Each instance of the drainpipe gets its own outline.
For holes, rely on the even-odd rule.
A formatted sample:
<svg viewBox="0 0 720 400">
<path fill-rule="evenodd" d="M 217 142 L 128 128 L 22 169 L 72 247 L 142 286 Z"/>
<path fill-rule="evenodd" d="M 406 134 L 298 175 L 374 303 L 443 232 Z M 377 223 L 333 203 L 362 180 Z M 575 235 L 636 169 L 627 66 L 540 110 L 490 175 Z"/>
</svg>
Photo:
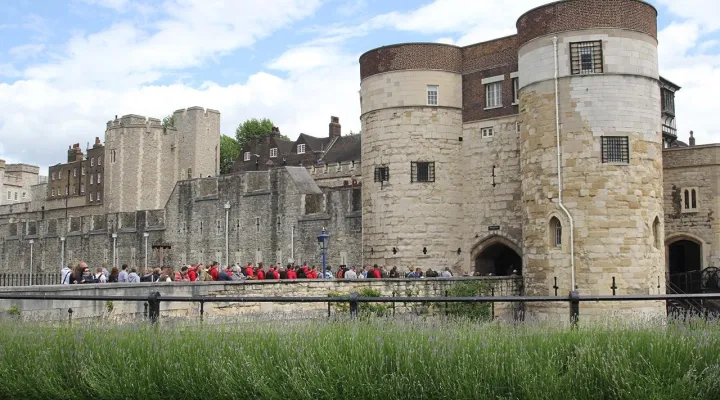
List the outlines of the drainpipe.
<svg viewBox="0 0 720 400">
<path fill-rule="evenodd" d="M 112 234 L 113 242 L 113 259 L 112 263 L 113 267 L 116 267 L 117 265 L 117 261 L 116 244 L 117 234 L 115 233 Z"/>
<path fill-rule="evenodd" d="M 60 237 L 61 245 L 61 269 L 64 268 L 65 264 L 65 258 L 64 260 L 65 250 L 65 237 Z"/>
<path fill-rule="evenodd" d="M 295 227 L 293 224 L 291 231 L 291 259 L 293 263 L 295 262 L 294 255 L 294 233 Z"/>
<path fill-rule="evenodd" d="M 229 213 L 231 206 L 229 202 L 226 202 L 224 206 L 225 210 L 225 268 L 229 267 Z"/>
<path fill-rule="evenodd" d="M 148 231 L 143 233 L 144 241 L 144 269 L 147 270 L 148 268 L 148 239 L 149 235 Z"/>
<path fill-rule="evenodd" d="M 29 285 L 32 286 L 33 284 L 33 258 L 34 240 L 32 239 L 29 240 L 30 248 L 30 266 Z"/>
<path fill-rule="evenodd" d="M 569 221 L 570 235 L 570 254 L 571 276 L 571 291 L 576 290 L 575 268 L 574 261 L 574 222 L 572 216 L 562 202 L 563 186 L 561 156 L 560 129 L 559 102 L 559 86 L 558 82 L 559 76 L 558 53 L 558 37 L 553 37 L 554 53 L 554 59 L 555 69 L 554 73 L 555 97 L 555 112 L 556 134 L 557 156 L 558 191 L 558 204 L 561 209 L 566 215 Z"/>
</svg>

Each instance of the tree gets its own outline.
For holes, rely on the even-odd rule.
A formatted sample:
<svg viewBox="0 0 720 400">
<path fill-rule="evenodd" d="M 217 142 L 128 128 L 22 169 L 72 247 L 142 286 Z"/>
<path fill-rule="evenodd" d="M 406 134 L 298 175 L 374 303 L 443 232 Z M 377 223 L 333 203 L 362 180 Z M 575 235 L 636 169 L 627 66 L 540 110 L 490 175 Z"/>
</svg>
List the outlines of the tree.
<svg viewBox="0 0 720 400">
<path fill-rule="evenodd" d="M 221 135 L 220 142 L 220 174 L 227 174 L 234 163 L 240 154 L 242 147 L 236 140 L 231 137 L 225 135 Z"/>
<path fill-rule="evenodd" d="M 169 127 L 174 127 L 174 117 L 173 115 L 169 115 L 165 117 L 162 122 L 163 127 L 166 129 Z"/>
<path fill-rule="evenodd" d="M 274 124 L 270 119 L 264 118 L 260 120 L 253 118 L 241 123 L 236 130 L 236 138 L 237 142 L 241 148 L 249 141 L 255 138 L 262 137 L 263 135 L 271 133 L 274 126 Z M 288 136 L 280 135 L 280 139 L 289 140 Z"/>
</svg>

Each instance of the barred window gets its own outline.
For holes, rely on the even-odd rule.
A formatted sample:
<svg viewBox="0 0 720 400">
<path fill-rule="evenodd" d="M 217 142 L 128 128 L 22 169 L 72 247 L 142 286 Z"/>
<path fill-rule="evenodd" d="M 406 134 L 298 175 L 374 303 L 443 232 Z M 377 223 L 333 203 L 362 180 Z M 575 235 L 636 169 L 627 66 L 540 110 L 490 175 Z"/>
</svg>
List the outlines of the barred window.
<svg viewBox="0 0 720 400">
<path fill-rule="evenodd" d="M 418 182 L 435 182 L 435 171 L 434 162 L 411 162 L 411 182 L 415 183 Z"/>
<path fill-rule="evenodd" d="M 389 167 L 385 166 L 381 167 L 376 167 L 375 170 L 374 181 L 377 182 L 385 182 L 389 181 Z"/>
<path fill-rule="evenodd" d="M 438 105 L 438 86 L 436 85 L 428 85 L 427 87 L 427 91 L 428 105 Z"/>
<path fill-rule="evenodd" d="M 602 41 L 589 41 L 587 42 L 580 42 L 570 43 L 570 53 L 572 70 L 571 71 L 572 75 L 592 74 L 603 73 L 603 64 Z"/>
<path fill-rule="evenodd" d="M 629 163 L 629 141 L 628 137 L 622 136 L 601 136 L 602 144 L 602 163 Z"/>
</svg>

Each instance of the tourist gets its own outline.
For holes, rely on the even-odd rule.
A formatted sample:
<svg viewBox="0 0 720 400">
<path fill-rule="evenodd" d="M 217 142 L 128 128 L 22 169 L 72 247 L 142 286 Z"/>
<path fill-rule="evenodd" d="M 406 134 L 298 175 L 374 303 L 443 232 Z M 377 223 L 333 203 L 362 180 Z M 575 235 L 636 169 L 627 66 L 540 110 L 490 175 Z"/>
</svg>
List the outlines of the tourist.
<svg viewBox="0 0 720 400">
<path fill-rule="evenodd" d="M 263 263 L 259 263 L 258 266 L 257 270 L 255 272 L 255 276 L 257 280 L 265 280 L 265 271 L 263 270 L 264 266 Z"/>
<path fill-rule="evenodd" d="M 186 266 L 188 272 L 187 273 L 188 277 L 191 282 L 193 282 L 197 280 L 197 274 L 196 270 L 197 266 L 189 265 L 190 266 Z"/>
<path fill-rule="evenodd" d="M 162 273 L 160 268 L 158 267 L 157 267 L 152 270 L 151 278 L 151 282 L 156 282 L 160 281 L 160 280 Z"/>
<path fill-rule="evenodd" d="M 393 267 L 389 273 L 389 278 L 399 278 L 400 276 L 398 270 L 396 266 L 393 266 Z"/>
<path fill-rule="evenodd" d="M 219 279 L 219 275 L 218 262 L 214 261 L 211 265 L 208 272 L 212 278 L 213 281 L 218 281 Z"/>
<path fill-rule="evenodd" d="M 415 272 L 417 276 L 417 278 L 424 278 L 425 276 L 421 268 L 416 268 L 416 270 Z"/>
<path fill-rule="evenodd" d="M 107 283 L 107 279 L 104 274 L 103 269 L 102 267 L 98 267 L 97 269 L 96 267 L 96 272 L 93 277 L 94 284 L 95 283 Z"/>
<path fill-rule="evenodd" d="M 168 267 L 164 267 L 160 276 L 158 280 L 158 282 L 171 282 L 173 281 L 174 273 L 172 269 Z"/>
<path fill-rule="evenodd" d="M 453 276 L 449 268 L 450 267 L 446 267 L 444 271 L 442 272 L 441 276 L 444 278 L 451 278 Z"/>
<path fill-rule="evenodd" d="M 212 277 L 209 273 L 204 267 L 203 264 L 199 264 L 196 268 L 196 272 L 197 276 L 196 280 L 199 281 L 204 282 L 213 281 Z"/>
<path fill-rule="evenodd" d="M 274 266 L 270 265 L 265 275 L 265 279 L 268 280 L 272 280 L 276 279 L 275 276 L 275 271 Z"/>
<path fill-rule="evenodd" d="M 140 283 L 141 281 L 141 279 L 137 273 L 137 272 L 136 268 L 132 267 L 128 275 L 127 279 L 127 283 Z"/>
<path fill-rule="evenodd" d="M 151 282 L 153 281 L 152 276 L 152 270 L 150 269 L 145 269 L 143 272 L 142 276 L 140 277 L 140 281 L 143 282 Z"/>
<path fill-rule="evenodd" d="M 381 266 L 380 267 L 380 272 L 381 278 L 383 278 L 384 279 L 389 277 L 388 271 L 387 271 L 385 266 L 383 265 Z"/>
<path fill-rule="evenodd" d="M 318 278 L 318 274 L 317 269 L 315 265 L 313 265 L 309 272 L 306 273 L 307 278 L 310 279 L 316 279 Z"/>
<path fill-rule="evenodd" d="M 236 281 L 245 280 L 245 276 L 242 272 L 242 268 L 238 265 L 236 265 L 232 267 L 232 272 L 231 279 L 232 281 Z"/>
<path fill-rule="evenodd" d="M 367 278 L 376 279 L 380 279 L 382 276 L 377 264 L 374 264 L 372 268 L 369 271 L 367 275 Z"/>
<path fill-rule="evenodd" d="M 72 274 L 70 278 L 70 283 L 73 284 L 79 284 L 81 283 L 83 270 L 82 263 L 78 263 L 74 269 Z"/>
<path fill-rule="evenodd" d="M 89 283 L 95 283 L 95 278 L 85 263 L 81 263 L 83 266 L 82 274 L 80 283 L 88 284 Z M 100 272 L 102 272 L 101 268 L 100 267 Z"/>
<path fill-rule="evenodd" d="M 367 276 L 367 272 L 366 267 L 368 266 L 364 266 L 362 267 L 361 267 L 360 271 L 357 272 L 357 278 L 360 279 L 365 279 Z"/>
<path fill-rule="evenodd" d="M 119 280 L 119 270 L 117 267 L 113 267 L 107 279 L 107 282 L 110 283 L 117 283 Z"/>
<path fill-rule="evenodd" d="M 280 280 L 284 280 L 288 279 L 288 271 L 290 267 L 290 264 L 288 264 L 287 267 L 287 269 L 281 266 L 278 272 L 279 278 Z"/>
<path fill-rule="evenodd" d="M 123 264 L 121 268 L 122 268 L 118 276 L 118 282 L 122 283 L 126 283 L 128 278 L 128 274 L 127 270 L 128 266 L 127 264 Z"/>
<path fill-rule="evenodd" d="M 246 267 L 245 268 L 245 274 L 248 279 L 250 279 L 254 278 L 254 270 L 253 263 L 248 263 Z"/>
<path fill-rule="evenodd" d="M 415 271 L 415 267 L 414 266 L 410 266 L 408 267 L 409 271 L 406 275 L 406 278 L 411 279 L 418 278 L 418 276 Z"/>
<path fill-rule="evenodd" d="M 288 268 L 287 273 L 287 279 L 294 279 L 292 280 L 298 279 L 298 274 L 297 276 L 296 268 L 294 265 L 290 265 Z"/>
<path fill-rule="evenodd" d="M 227 268 L 221 268 L 218 273 L 218 281 L 231 281 L 232 279 L 232 273 L 231 269 Z"/>
<path fill-rule="evenodd" d="M 174 281 L 177 282 L 184 282 L 182 281 L 188 282 L 190 281 L 189 272 L 188 273 L 189 269 L 188 266 L 182 266 L 180 272 L 175 273 Z"/>
<path fill-rule="evenodd" d="M 336 274 L 336 278 L 339 279 L 343 279 L 346 271 L 345 265 L 341 265 L 339 268 L 337 273 Z"/>
<path fill-rule="evenodd" d="M 104 275 L 106 279 L 106 281 L 109 276 L 108 265 L 107 263 L 103 263 L 102 266 L 102 270 Z"/>
<path fill-rule="evenodd" d="M 306 271 L 305 267 L 295 267 L 294 270 L 296 274 L 296 279 L 305 279 L 307 278 Z"/>
<path fill-rule="evenodd" d="M 67 265 L 62 268 L 61 273 L 61 284 L 65 285 L 69 285 L 71 282 L 72 273 L 73 273 L 72 269 L 72 265 Z"/>
<path fill-rule="evenodd" d="M 357 279 L 356 267 L 354 266 L 352 266 L 349 270 L 345 271 L 344 275 L 344 279 Z"/>
<path fill-rule="evenodd" d="M 429 278 L 433 278 L 438 277 L 438 275 L 436 271 L 435 271 L 431 268 L 429 268 L 425 275 L 425 277 Z"/>
</svg>

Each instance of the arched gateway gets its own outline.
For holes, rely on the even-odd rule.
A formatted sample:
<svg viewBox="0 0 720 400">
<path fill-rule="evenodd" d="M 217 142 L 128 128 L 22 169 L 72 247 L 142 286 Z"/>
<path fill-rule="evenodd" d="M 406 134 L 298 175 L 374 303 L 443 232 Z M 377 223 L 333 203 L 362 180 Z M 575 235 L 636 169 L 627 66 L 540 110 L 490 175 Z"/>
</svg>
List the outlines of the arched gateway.
<svg viewBox="0 0 720 400">
<path fill-rule="evenodd" d="M 501 236 L 493 236 L 484 240 L 474 247 L 472 254 L 475 263 L 474 268 L 475 272 L 483 276 L 487 275 L 498 276 L 522 275 L 522 260 L 519 247 L 511 241 Z"/>
</svg>

